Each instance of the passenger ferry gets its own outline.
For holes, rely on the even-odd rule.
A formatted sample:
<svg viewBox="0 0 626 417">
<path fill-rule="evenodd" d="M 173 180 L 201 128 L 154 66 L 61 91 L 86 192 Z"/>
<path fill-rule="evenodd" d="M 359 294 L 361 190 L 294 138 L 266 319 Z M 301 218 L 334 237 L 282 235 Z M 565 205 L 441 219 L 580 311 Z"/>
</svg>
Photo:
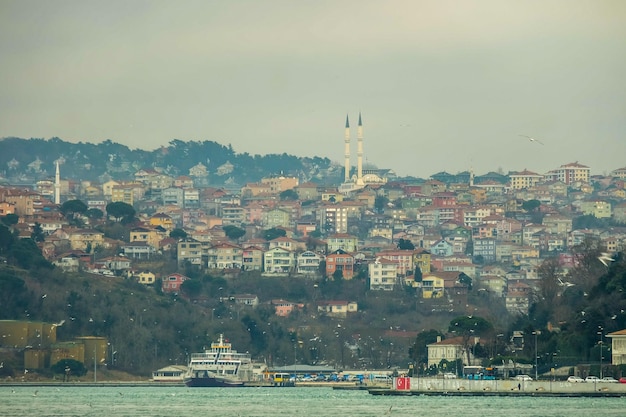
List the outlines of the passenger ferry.
<svg viewBox="0 0 626 417">
<path fill-rule="evenodd" d="M 235 350 L 233 350 L 231 344 L 220 334 L 218 341 L 212 343 L 210 348 L 201 353 L 192 353 L 189 364 L 188 371 L 183 380 L 188 387 L 243 387 L 244 382 L 253 381 L 253 364 L 250 354 L 246 353 L 239 353 Z"/>
</svg>

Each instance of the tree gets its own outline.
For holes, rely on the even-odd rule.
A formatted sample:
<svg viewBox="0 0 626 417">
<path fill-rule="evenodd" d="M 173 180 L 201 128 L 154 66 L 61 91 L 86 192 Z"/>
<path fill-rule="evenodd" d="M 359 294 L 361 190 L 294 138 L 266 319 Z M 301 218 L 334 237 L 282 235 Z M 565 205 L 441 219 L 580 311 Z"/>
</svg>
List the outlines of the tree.
<svg viewBox="0 0 626 417">
<path fill-rule="evenodd" d="M 41 224 L 37 222 L 35 222 L 31 235 L 31 238 L 36 242 L 41 242 L 45 241 L 45 237 Z"/>
<path fill-rule="evenodd" d="M 294 200 L 292 201 L 298 200 L 298 195 L 296 191 L 292 189 L 282 191 L 279 196 L 281 200 Z"/>
<path fill-rule="evenodd" d="M 104 212 L 103 214 L 102 210 L 95 208 L 91 208 L 87 210 L 85 214 L 88 218 L 98 220 L 96 219 L 100 219 L 104 216 Z"/>
<path fill-rule="evenodd" d="M 286 232 L 284 229 L 276 228 L 272 228 L 263 231 L 263 238 L 268 241 L 281 237 L 286 236 Z"/>
<path fill-rule="evenodd" d="M 73 375 L 78 377 L 83 376 L 87 373 L 87 369 L 83 363 L 79 361 L 72 359 L 62 359 L 50 367 L 55 374 L 60 374 L 64 375 L 64 381 L 69 380 L 69 375 Z"/>
<path fill-rule="evenodd" d="M 420 267 L 418 266 L 416 266 L 414 276 L 414 281 L 417 282 L 422 282 L 423 278 L 423 274 Z"/>
<path fill-rule="evenodd" d="M 227 237 L 232 240 L 236 240 L 244 236 L 245 236 L 246 232 L 245 230 L 236 226 L 232 225 L 227 225 L 222 228 L 224 231 Z"/>
<path fill-rule="evenodd" d="M 431 330 L 423 331 L 417 334 L 414 344 L 409 349 L 409 355 L 413 362 L 417 365 L 418 369 L 421 369 L 423 365 L 428 363 L 428 352 L 427 345 L 429 344 L 436 343 L 438 337 L 443 337 L 443 334 L 436 330 L 432 329 Z"/>
<path fill-rule="evenodd" d="M 15 239 L 13 235 L 9 229 L 3 225 L 0 225 L 0 254 L 6 253 L 12 245 Z"/>
<path fill-rule="evenodd" d="M 468 290 L 471 291 L 472 289 L 472 278 L 466 274 L 462 272 L 461 272 L 458 277 L 458 279 L 459 283 L 460 283 L 467 286 Z"/>
<path fill-rule="evenodd" d="M 528 212 L 533 212 L 537 210 L 541 205 L 541 201 L 534 199 L 532 200 L 524 201 L 522 204 L 522 209 Z"/>
<path fill-rule="evenodd" d="M 11 213 L 2 217 L 1 220 L 6 226 L 11 226 L 17 224 L 19 220 L 19 216 L 16 214 Z"/>
<path fill-rule="evenodd" d="M 174 239 L 184 239 L 187 237 L 187 233 L 183 230 L 179 228 L 174 228 L 170 233 L 170 237 Z"/>
<path fill-rule="evenodd" d="M 374 207 L 377 213 L 383 213 L 385 208 L 390 200 L 386 197 L 384 196 L 377 196 L 374 203 Z"/>
<path fill-rule="evenodd" d="M 195 279 L 188 279 L 182 283 L 180 288 L 182 293 L 188 297 L 192 299 L 200 295 L 202 291 L 203 287 L 202 281 Z"/>
<path fill-rule="evenodd" d="M 118 222 L 127 222 L 133 219 L 136 213 L 134 208 L 130 205 L 126 203 L 122 202 L 114 202 L 107 204 L 106 209 L 107 215 L 114 218 Z"/>
<path fill-rule="evenodd" d="M 467 356 L 467 363 L 470 364 L 470 348 L 475 345 L 473 338 L 481 335 L 485 335 L 493 330 L 492 324 L 486 320 L 480 317 L 470 315 L 468 316 L 459 316 L 450 321 L 449 328 L 448 330 L 455 333 L 463 338 L 463 348 Z"/>
<path fill-rule="evenodd" d="M 414 250 L 415 248 L 414 244 L 409 240 L 407 238 L 407 240 L 400 238 L 397 245 L 398 249 L 403 250 Z"/>
<path fill-rule="evenodd" d="M 89 208 L 85 203 L 80 200 L 68 200 L 62 204 L 59 210 L 66 218 L 73 218 L 75 214 L 81 214 L 86 213 Z"/>
</svg>

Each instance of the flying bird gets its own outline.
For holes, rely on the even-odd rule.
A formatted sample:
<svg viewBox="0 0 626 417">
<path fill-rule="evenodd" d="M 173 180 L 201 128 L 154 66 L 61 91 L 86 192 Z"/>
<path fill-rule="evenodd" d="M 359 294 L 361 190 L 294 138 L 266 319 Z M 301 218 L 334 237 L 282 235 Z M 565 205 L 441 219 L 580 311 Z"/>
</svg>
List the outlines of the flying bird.
<svg viewBox="0 0 626 417">
<path fill-rule="evenodd" d="M 598 258 L 602 264 L 606 267 L 608 267 L 608 263 L 613 262 L 616 260 L 612 258 L 609 253 L 603 252 Z"/>
<path fill-rule="evenodd" d="M 570 287 L 575 285 L 575 284 L 565 281 L 565 282 L 560 278 L 558 278 L 558 284 L 561 286 Z"/>
<path fill-rule="evenodd" d="M 544 145 L 543 142 L 542 142 L 539 140 L 530 136 L 524 135 L 519 135 L 519 136 L 527 138 L 530 142 L 534 142 L 538 143 L 542 145 Z"/>
</svg>

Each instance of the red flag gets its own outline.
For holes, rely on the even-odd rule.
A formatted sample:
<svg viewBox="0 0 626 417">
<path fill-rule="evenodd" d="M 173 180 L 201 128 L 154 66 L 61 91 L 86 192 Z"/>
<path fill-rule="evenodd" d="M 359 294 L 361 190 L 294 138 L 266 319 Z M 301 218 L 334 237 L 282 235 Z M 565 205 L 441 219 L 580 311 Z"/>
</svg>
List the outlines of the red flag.
<svg viewBox="0 0 626 417">
<path fill-rule="evenodd" d="M 397 378 L 396 379 L 396 389 L 399 390 L 410 390 L 410 378 L 408 377 L 399 377 Z"/>
</svg>

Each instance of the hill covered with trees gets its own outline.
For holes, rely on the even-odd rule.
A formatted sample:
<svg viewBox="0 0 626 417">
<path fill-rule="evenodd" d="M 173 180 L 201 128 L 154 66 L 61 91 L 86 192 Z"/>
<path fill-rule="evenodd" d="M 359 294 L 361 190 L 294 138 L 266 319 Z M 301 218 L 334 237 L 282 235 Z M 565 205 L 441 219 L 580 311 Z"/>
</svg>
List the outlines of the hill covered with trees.
<svg viewBox="0 0 626 417">
<path fill-rule="evenodd" d="M 265 176 L 282 174 L 296 176 L 304 180 L 322 181 L 340 179 L 340 169 L 332 164 L 328 158 L 314 157 L 298 157 L 284 153 L 280 154 L 252 155 L 246 152 L 237 153 L 230 145 L 226 146 L 212 141 L 185 141 L 174 139 L 166 146 L 153 150 L 131 149 L 124 145 L 107 140 L 97 144 L 85 142 L 71 143 L 58 138 L 44 139 L 26 139 L 11 137 L 0 139 L 0 174 L 14 183 L 19 183 L 53 177 L 55 172 L 55 162 L 59 161 L 62 167 L 62 177 L 89 180 L 130 179 L 135 172 L 145 168 L 158 167 L 164 169 L 163 173 L 172 176 L 189 175 L 189 169 L 201 163 L 206 168 L 209 180 L 212 186 L 227 182 L 239 184 L 256 181 Z M 224 174 L 217 169 L 228 163 L 232 165 L 232 171 Z"/>
</svg>

